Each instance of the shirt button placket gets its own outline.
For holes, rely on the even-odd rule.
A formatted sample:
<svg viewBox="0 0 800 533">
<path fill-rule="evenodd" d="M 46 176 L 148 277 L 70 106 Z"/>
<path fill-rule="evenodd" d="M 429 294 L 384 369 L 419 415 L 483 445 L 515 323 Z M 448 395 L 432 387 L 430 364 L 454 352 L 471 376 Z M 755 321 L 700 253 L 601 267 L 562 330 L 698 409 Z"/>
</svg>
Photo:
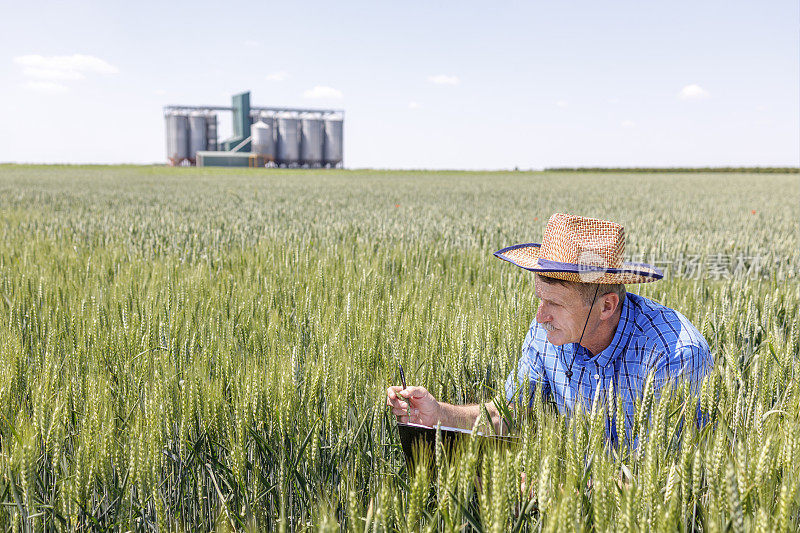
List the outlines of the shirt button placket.
<svg viewBox="0 0 800 533">
<path fill-rule="evenodd" d="M 602 390 L 603 384 L 600 373 L 601 369 L 598 367 L 594 361 L 590 362 L 591 368 L 591 374 L 590 372 L 592 387 L 592 398 L 594 398 L 596 394 L 598 389 Z"/>
</svg>

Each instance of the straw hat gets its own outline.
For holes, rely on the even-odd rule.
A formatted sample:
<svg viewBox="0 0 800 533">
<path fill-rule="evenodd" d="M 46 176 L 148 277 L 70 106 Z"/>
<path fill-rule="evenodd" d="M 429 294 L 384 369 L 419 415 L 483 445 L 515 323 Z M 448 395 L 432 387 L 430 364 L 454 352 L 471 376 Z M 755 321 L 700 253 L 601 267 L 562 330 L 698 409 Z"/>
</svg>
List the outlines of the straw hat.
<svg viewBox="0 0 800 533">
<path fill-rule="evenodd" d="M 502 249 L 493 254 L 499 258 L 510 262 L 522 268 L 545 276 L 582 283 L 614 284 L 647 283 L 663 278 L 663 271 L 643 263 L 624 262 L 625 232 L 621 225 L 609 221 L 566 214 L 556 213 L 549 220 L 546 226 L 542 243 L 519 244 Z"/>
</svg>

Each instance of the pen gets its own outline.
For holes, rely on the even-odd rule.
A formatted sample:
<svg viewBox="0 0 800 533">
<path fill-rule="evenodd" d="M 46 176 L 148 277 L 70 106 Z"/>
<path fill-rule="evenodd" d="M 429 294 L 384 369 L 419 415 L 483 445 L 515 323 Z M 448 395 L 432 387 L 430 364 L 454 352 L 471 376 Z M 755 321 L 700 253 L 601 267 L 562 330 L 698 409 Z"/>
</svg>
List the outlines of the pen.
<svg viewBox="0 0 800 533">
<path fill-rule="evenodd" d="M 401 381 L 401 383 L 404 389 L 406 388 L 406 383 L 403 369 L 402 364 L 398 363 Z M 408 405 L 406 409 L 406 413 L 410 420 L 410 405 Z M 402 395 L 402 394 L 398 393 L 398 396 L 407 402 L 409 400 Z M 400 418 L 397 419 L 400 420 Z"/>
</svg>

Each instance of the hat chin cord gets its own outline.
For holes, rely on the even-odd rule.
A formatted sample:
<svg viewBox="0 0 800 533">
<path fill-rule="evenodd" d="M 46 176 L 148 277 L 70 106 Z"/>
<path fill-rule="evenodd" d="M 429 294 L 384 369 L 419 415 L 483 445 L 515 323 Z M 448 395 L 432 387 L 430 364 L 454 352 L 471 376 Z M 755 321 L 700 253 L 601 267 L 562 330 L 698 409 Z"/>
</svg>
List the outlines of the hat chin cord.
<svg viewBox="0 0 800 533">
<path fill-rule="evenodd" d="M 587 326 L 589 318 L 599 290 L 599 283 L 596 288 L 596 291 L 590 306 L 581 336 L 578 342 L 579 346 L 580 345 Z M 568 379 L 568 383 L 571 383 L 571 378 L 573 374 L 572 369 L 576 356 L 573 352 L 573 356 L 568 369 L 565 373 Z"/>
</svg>

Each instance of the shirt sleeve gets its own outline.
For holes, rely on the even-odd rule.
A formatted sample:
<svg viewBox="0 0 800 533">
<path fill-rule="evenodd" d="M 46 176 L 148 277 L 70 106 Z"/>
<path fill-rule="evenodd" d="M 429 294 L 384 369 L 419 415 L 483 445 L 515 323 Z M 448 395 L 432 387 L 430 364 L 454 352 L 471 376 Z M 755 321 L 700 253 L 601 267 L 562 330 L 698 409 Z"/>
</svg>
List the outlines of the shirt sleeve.
<svg viewBox="0 0 800 533">
<path fill-rule="evenodd" d="M 505 385 L 506 398 L 508 402 L 513 402 L 519 405 L 532 405 L 534 391 L 537 383 L 541 383 L 543 396 L 549 394 L 549 387 L 544 375 L 544 364 L 537 337 L 537 333 L 540 326 L 535 320 L 529 329 L 522 346 L 521 356 L 516 369 L 512 370 L 507 379 Z"/>
<path fill-rule="evenodd" d="M 713 359 L 706 343 L 681 345 L 672 355 L 662 357 L 655 363 L 654 388 L 656 400 L 660 397 L 661 390 L 666 383 L 670 381 L 676 383 L 680 381 L 689 383 L 693 394 L 699 395 L 703 379 L 711 370 L 713 366 Z M 707 414 L 703 413 L 699 402 L 698 402 L 695 415 L 695 423 L 697 428 L 702 428 L 707 423 Z"/>
<path fill-rule="evenodd" d="M 698 394 L 703 379 L 710 371 L 713 365 L 707 346 L 696 344 L 683 344 L 670 352 L 662 353 L 652 362 L 650 367 L 654 374 L 654 389 L 657 394 L 667 382 L 688 381 L 691 385 L 693 392 Z"/>
</svg>

